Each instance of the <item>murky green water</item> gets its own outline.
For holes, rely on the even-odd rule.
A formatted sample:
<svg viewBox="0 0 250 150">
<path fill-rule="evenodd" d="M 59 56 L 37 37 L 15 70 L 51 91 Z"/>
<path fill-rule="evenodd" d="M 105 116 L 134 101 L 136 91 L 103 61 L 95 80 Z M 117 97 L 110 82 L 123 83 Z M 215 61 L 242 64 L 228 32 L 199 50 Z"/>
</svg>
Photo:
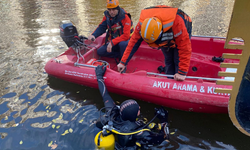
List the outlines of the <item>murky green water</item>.
<svg viewBox="0 0 250 150">
<path fill-rule="evenodd" d="M 105 9 L 105 0 L 0 0 L 0 7 L 0 98 L 0 150 L 29 149 L 54 149 L 52 148 L 69 150 L 74 149 L 94 149 L 93 139 L 97 131 L 94 127 L 93 121 L 98 118 L 98 110 L 103 106 L 99 90 L 70 83 L 57 79 L 49 77 L 44 70 L 44 66 L 49 59 L 65 51 L 67 48 L 59 36 L 59 31 L 58 27 L 61 20 L 70 19 L 75 23 L 81 35 L 89 35 L 96 27 L 101 20 Z M 227 114 L 201 114 L 169 109 L 170 126 L 171 132 L 176 134 L 171 135 L 171 142 L 161 149 L 229 149 L 248 150 L 250 145 L 249 142 L 250 138 L 244 135 L 233 126 Z M 234 2 L 233 0 L 159 0 L 155 1 L 149 0 L 130 0 L 124 1 L 120 0 L 120 6 L 131 13 L 134 24 L 138 22 L 140 10 L 146 7 L 160 4 L 164 4 L 180 8 L 188 14 L 189 14 L 193 21 L 193 35 L 226 36 Z M 153 115 L 155 105 L 140 101 L 142 115 L 150 119 Z M 128 97 L 111 94 L 117 102 L 121 102 Z"/>
</svg>

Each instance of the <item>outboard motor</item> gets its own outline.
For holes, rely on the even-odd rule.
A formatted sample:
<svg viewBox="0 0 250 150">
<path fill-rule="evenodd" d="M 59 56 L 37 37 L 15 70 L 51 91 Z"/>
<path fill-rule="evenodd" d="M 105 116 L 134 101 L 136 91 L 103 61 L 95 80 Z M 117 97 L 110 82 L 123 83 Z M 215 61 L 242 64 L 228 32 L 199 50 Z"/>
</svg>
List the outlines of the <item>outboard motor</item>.
<svg viewBox="0 0 250 150">
<path fill-rule="evenodd" d="M 67 45 L 69 47 L 73 45 L 75 41 L 75 38 L 73 37 L 78 36 L 78 33 L 76 28 L 74 24 L 69 20 L 65 20 L 61 21 L 59 28 L 60 26 L 60 36 Z"/>
</svg>

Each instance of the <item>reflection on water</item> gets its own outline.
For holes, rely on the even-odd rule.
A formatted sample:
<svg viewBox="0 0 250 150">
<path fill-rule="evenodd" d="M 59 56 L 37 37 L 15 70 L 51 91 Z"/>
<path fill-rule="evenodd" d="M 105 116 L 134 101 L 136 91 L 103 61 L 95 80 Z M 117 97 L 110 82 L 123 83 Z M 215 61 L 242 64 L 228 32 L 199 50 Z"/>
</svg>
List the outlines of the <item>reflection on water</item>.
<svg viewBox="0 0 250 150">
<path fill-rule="evenodd" d="M 0 126 L 1 136 L 3 140 L 1 143 L 1 148 L 6 149 L 17 149 L 20 145 L 20 141 L 22 141 L 22 146 L 26 149 L 30 148 L 47 149 L 50 142 L 59 146 L 58 148 L 66 147 L 70 149 L 77 148 L 87 148 L 78 146 L 83 146 L 82 144 L 82 138 L 87 137 L 86 132 L 92 133 L 93 138 L 98 130 L 94 128 L 90 130 L 90 127 L 98 117 L 98 111 L 96 107 L 88 104 L 88 100 L 84 100 L 81 102 L 74 101 L 69 97 L 70 93 L 66 93 L 56 90 L 52 90 L 46 85 L 40 87 L 35 84 L 28 86 L 29 91 L 19 96 L 14 92 L 5 94 L 1 97 L 0 114 L 1 124 Z M 88 141 L 89 146 L 93 148 L 95 143 Z M 74 141 L 67 140 L 70 138 L 79 138 L 78 140 Z M 76 141 L 81 141 L 80 144 Z M 63 143 L 68 142 L 70 143 Z"/>
<path fill-rule="evenodd" d="M 103 106 L 99 92 L 97 89 L 77 85 L 53 78 L 49 77 L 44 71 L 44 65 L 51 58 L 65 51 L 67 48 L 59 36 L 59 31 L 58 27 L 61 20 L 70 19 L 76 24 L 79 34 L 87 36 L 98 26 L 102 19 L 106 1 L 102 0 L 31 0 L 27 1 L 23 0 L 0 0 L 0 34 L 0 133 L 1 137 L 0 144 L 1 149 L 68 149 L 94 149 L 93 139 L 97 131 L 93 123 L 99 116 L 98 111 Z M 237 131 L 230 121 L 227 115 L 217 115 L 192 113 L 169 109 L 170 119 L 170 126 L 172 134 L 170 142 L 156 148 L 161 149 L 248 149 L 249 144 L 245 142 L 249 139 Z M 175 7 L 178 7 L 187 13 L 193 20 L 193 35 L 226 36 L 233 6 L 235 0 L 159 0 L 155 1 L 149 0 L 130 0 L 124 1 L 120 0 L 120 6 L 131 14 L 134 24 L 137 24 L 141 9 L 155 5 L 164 4 Z M 155 105 L 146 103 L 142 101 L 138 101 L 141 107 L 143 116 L 149 118 L 153 117 Z M 117 103 L 121 102 L 128 97 L 112 94 L 111 95 Z"/>
</svg>

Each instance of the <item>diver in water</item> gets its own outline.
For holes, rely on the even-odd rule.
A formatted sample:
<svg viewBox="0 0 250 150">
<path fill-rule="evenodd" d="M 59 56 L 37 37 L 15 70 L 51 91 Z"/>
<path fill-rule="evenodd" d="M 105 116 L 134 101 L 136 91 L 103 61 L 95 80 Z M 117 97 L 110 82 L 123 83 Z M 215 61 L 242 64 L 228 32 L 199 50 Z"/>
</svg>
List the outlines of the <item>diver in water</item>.
<svg viewBox="0 0 250 150">
<path fill-rule="evenodd" d="M 106 88 L 103 77 L 106 70 L 106 66 L 102 65 L 103 66 L 97 66 L 95 69 L 99 89 L 102 96 L 105 107 L 105 115 L 100 115 L 99 121 L 96 124 L 97 127 L 101 129 L 104 134 L 104 128 L 111 127 L 115 130 L 110 131 L 116 136 L 116 141 L 113 149 L 138 149 L 136 148 L 145 149 L 150 149 L 150 146 L 157 145 L 161 144 L 164 140 L 167 140 L 169 135 L 168 122 L 168 112 L 164 108 L 156 109 L 155 117 L 148 123 L 146 124 L 141 120 L 137 120 L 138 115 L 140 115 L 140 107 L 136 101 L 131 99 L 125 101 L 119 106 L 115 104 L 113 100 L 110 96 Z M 150 122 L 157 117 L 160 121 L 159 125 L 154 124 Z M 100 146 L 100 140 L 99 138 L 96 146 Z M 110 132 L 106 132 L 106 136 L 110 134 Z M 105 137 L 105 135 L 102 136 Z M 99 137 L 100 138 L 100 134 Z"/>
</svg>

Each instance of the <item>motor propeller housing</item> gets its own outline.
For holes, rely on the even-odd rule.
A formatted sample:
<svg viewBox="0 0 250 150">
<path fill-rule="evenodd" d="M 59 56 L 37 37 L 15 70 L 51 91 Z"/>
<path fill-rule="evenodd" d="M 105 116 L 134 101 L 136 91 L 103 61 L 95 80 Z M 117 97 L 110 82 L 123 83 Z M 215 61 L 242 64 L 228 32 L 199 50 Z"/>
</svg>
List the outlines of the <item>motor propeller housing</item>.
<svg viewBox="0 0 250 150">
<path fill-rule="evenodd" d="M 64 20 L 62 21 L 61 22 L 59 27 L 60 29 L 60 36 L 69 48 L 71 46 L 75 43 L 75 38 L 73 37 L 78 36 L 78 33 L 76 28 L 74 24 L 69 20 Z"/>
</svg>

